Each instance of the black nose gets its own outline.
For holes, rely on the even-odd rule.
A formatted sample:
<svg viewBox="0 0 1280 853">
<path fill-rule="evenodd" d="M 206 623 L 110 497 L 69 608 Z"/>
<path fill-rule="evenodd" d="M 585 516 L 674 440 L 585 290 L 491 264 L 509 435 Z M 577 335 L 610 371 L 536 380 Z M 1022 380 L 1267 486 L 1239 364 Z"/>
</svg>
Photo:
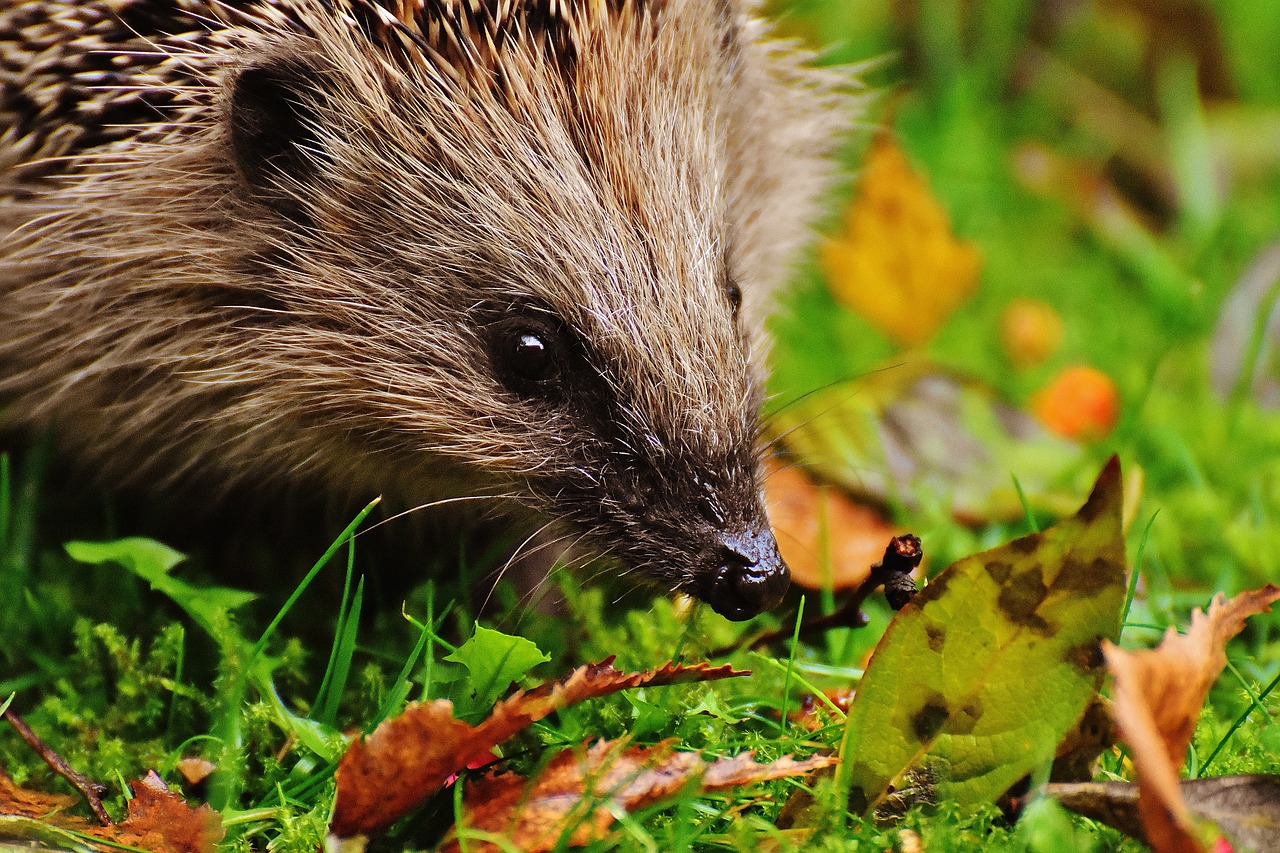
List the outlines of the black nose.
<svg viewBox="0 0 1280 853">
<path fill-rule="evenodd" d="M 754 529 L 724 536 L 719 554 L 719 565 L 715 567 L 701 597 L 718 613 L 732 620 L 742 620 L 750 618 L 777 605 L 786 593 L 790 582 L 790 573 L 778 550 L 776 541 L 771 531 Z"/>
</svg>

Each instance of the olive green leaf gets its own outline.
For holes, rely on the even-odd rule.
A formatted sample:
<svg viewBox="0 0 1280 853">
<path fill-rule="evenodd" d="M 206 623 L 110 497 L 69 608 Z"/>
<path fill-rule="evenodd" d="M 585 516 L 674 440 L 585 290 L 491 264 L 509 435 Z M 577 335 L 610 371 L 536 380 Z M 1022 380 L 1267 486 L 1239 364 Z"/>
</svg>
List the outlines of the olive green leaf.
<svg viewBox="0 0 1280 853">
<path fill-rule="evenodd" d="M 783 446 L 827 482 L 840 486 L 856 497 L 914 505 L 935 501 L 965 522 L 1020 518 L 1026 509 L 1013 483 L 1016 477 L 1034 509 L 1062 516 L 1074 510 L 1080 484 L 1072 482 L 1082 453 L 1080 446 L 1051 435 L 1029 415 L 1000 399 L 994 390 L 979 381 L 925 361 L 907 359 L 854 380 L 837 383 L 786 405 L 769 419 Z"/>
<path fill-rule="evenodd" d="M 1121 519 L 1122 492 L 1119 462 L 1112 457 L 1078 514 L 1039 534 L 1024 536 L 996 549 L 962 559 L 941 573 L 895 617 L 872 657 L 850 709 L 842 751 L 843 775 L 854 811 L 893 812 L 919 802 L 951 801 L 966 805 L 993 801 L 1032 769 L 1053 759 L 1059 740 L 1076 723 L 1099 688 L 1104 674 L 1099 642 L 1119 635 L 1126 574 Z"/>
</svg>

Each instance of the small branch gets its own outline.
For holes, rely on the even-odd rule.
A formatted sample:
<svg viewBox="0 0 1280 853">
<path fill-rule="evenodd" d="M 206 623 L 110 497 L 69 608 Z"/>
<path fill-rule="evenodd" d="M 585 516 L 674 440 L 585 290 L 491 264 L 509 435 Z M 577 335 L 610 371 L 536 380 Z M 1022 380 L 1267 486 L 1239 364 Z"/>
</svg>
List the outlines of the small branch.
<svg viewBox="0 0 1280 853">
<path fill-rule="evenodd" d="M 109 791 L 105 786 L 76 771 L 56 752 L 45 743 L 10 707 L 3 712 L 3 719 L 7 721 L 30 747 L 58 774 L 78 790 L 85 799 L 94 815 L 103 826 L 110 826 L 114 823 L 103 806 L 102 799 Z"/>
</svg>

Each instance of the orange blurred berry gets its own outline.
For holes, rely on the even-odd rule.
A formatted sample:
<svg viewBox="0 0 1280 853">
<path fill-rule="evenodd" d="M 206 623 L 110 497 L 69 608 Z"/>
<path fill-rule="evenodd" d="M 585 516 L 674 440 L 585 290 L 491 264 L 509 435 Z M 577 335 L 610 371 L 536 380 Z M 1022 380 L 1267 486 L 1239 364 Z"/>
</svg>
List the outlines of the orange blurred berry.
<svg viewBox="0 0 1280 853">
<path fill-rule="evenodd" d="M 1060 371 L 1048 385 L 1032 396 L 1031 409 L 1036 418 L 1051 432 L 1073 440 L 1090 441 L 1102 438 L 1115 426 L 1119 412 L 1119 393 L 1112 379 L 1097 369 L 1087 366 L 1073 366 Z"/>
<path fill-rule="evenodd" d="M 1000 317 L 1000 337 L 1003 348 L 1010 361 L 1018 368 L 1034 367 L 1044 362 L 1060 346 L 1063 335 L 1063 325 L 1060 317 L 1054 308 L 1046 302 L 1028 298 L 1017 298 L 1008 303 Z"/>
</svg>

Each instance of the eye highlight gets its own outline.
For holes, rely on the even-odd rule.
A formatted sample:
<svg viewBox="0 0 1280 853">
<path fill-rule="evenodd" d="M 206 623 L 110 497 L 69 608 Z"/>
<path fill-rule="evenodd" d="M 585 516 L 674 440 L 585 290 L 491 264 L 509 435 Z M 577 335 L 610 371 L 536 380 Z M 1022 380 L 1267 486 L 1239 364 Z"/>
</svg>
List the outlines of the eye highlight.
<svg viewBox="0 0 1280 853">
<path fill-rule="evenodd" d="M 491 360 L 496 377 L 512 392 L 525 397 L 546 396 L 560 387 L 569 357 L 563 335 L 558 325 L 538 317 L 521 315 L 507 317 L 489 326 L 488 331 Z"/>
<path fill-rule="evenodd" d="M 541 335 L 531 330 L 517 330 L 509 336 L 507 357 L 510 370 L 522 380 L 530 382 L 547 382 L 555 377 L 555 366 L 551 348 Z"/>
</svg>

